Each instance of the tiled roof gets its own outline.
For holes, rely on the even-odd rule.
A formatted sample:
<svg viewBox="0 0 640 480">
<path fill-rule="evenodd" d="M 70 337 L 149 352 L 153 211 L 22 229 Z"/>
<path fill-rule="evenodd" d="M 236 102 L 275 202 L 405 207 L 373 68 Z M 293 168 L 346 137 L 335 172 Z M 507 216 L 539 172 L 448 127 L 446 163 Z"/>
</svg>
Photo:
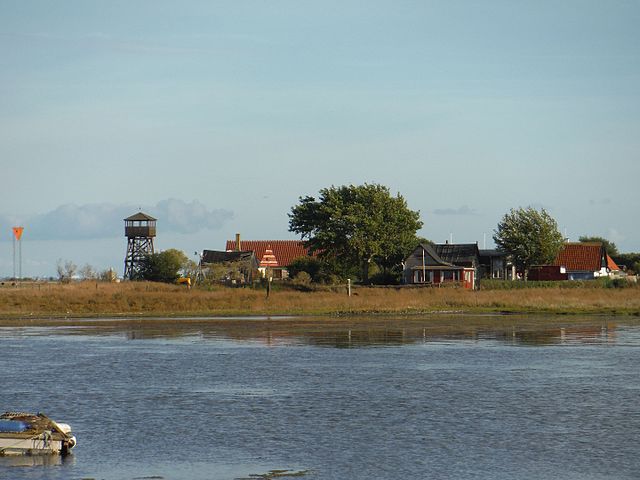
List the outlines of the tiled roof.
<svg viewBox="0 0 640 480">
<path fill-rule="evenodd" d="M 566 267 L 567 271 L 589 271 L 594 272 L 599 271 L 602 267 L 602 261 L 604 253 L 603 247 L 601 243 L 565 243 L 554 261 L 554 265 L 562 266 Z"/>
<path fill-rule="evenodd" d="M 608 267 L 610 271 L 618 271 L 622 270 L 620 268 L 612 258 L 608 255 L 606 256 L 607 260 L 607 267 Z"/>
<path fill-rule="evenodd" d="M 301 257 L 309 256 L 309 251 L 300 240 L 241 240 L 240 245 L 242 250 L 249 250 L 254 251 L 257 259 L 263 259 L 267 250 L 271 250 L 277 261 L 278 267 L 286 267 L 291 264 L 294 259 Z M 236 240 L 227 240 L 226 245 L 226 251 L 232 251 L 236 249 Z"/>
</svg>

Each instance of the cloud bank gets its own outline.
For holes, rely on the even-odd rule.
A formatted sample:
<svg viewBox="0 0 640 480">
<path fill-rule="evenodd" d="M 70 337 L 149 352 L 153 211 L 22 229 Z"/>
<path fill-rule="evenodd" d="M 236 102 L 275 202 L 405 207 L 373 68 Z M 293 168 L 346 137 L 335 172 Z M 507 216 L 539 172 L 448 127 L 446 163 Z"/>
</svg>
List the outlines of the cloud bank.
<svg viewBox="0 0 640 480">
<path fill-rule="evenodd" d="M 68 240 L 110 238 L 124 235 L 124 219 L 140 210 L 138 206 L 104 203 L 79 205 L 72 204 L 62 205 L 46 213 L 23 218 L 0 214 L 0 228 L 3 233 L 0 238 L 6 240 L 11 240 L 11 227 L 18 225 L 25 227 L 23 238 L 33 240 Z M 160 201 L 154 206 L 142 207 L 142 211 L 156 218 L 158 233 L 193 233 L 203 230 L 219 230 L 225 223 L 233 218 L 233 212 L 223 209 L 209 209 L 197 199 L 189 203 L 173 198 Z"/>
<path fill-rule="evenodd" d="M 473 209 L 466 205 L 464 205 L 458 208 L 436 209 L 432 212 L 436 215 L 442 215 L 449 216 L 453 215 L 458 216 L 473 216 L 478 215 L 477 210 Z"/>
</svg>

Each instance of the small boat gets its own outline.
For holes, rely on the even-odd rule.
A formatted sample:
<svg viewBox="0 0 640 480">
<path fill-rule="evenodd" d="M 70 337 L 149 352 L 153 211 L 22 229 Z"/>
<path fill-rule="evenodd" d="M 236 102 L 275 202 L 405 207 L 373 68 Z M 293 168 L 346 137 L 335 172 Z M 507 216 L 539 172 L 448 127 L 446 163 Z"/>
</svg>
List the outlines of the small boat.
<svg viewBox="0 0 640 480">
<path fill-rule="evenodd" d="M 70 425 L 63 423 L 58 423 L 41 413 L 36 414 L 21 412 L 6 412 L 0 416 L 0 455 L 28 455 L 57 454 L 64 455 L 69 454 L 76 444 L 76 437 L 72 434 Z"/>
</svg>

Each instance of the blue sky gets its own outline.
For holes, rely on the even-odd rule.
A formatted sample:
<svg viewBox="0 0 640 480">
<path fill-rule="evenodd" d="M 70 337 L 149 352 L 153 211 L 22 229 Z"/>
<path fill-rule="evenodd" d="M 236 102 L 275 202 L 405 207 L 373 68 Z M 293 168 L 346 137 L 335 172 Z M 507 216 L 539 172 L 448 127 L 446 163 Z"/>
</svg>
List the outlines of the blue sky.
<svg viewBox="0 0 640 480">
<path fill-rule="evenodd" d="M 0 213 L 0 277 L 13 274 L 11 225 L 23 225 L 23 275 L 54 275 L 57 259 L 122 271 L 126 243 L 122 218 L 141 209 L 159 218 L 157 248 L 180 248 L 190 255 L 202 249 L 219 249 L 239 231 L 245 239 L 290 239 L 287 214 L 300 196 L 314 195 L 324 186 L 378 182 L 403 195 L 412 209 L 420 210 L 424 226 L 420 234 L 435 241 L 474 242 L 489 246 L 495 226 L 509 209 L 529 205 L 546 208 L 569 238 L 593 234 L 611 239 L 624 251 L 640 251 L 639 199 L 640 159 L 640 3 L 633 1 L 323 1 L 0 1 L 0 152 L 2 191 Z"/>
</svg>

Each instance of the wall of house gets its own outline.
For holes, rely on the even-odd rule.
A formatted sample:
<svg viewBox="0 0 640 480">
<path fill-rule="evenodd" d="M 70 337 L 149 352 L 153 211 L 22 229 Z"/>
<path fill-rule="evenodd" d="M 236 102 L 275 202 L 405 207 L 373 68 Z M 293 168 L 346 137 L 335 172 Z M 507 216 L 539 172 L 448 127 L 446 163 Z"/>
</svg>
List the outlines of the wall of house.
<svg viewBox="0 0 640 480">
<path fill-rule="evenodd" d="M 418 281 L 416 276 L 414 276 L 414 272 L 413 268 L 422 265 L 422 249 L 418 248 L 405 260 L 404 264 L 403 277 L 403 282 L 408 284 L 417 283 L 422 283 L 422 280 Z"/>
<path fill-rule="evenodd" d="M 475 274 L 476 270 L 474 269 L 464 269 L 463 274 L 463 284 L 464 288 L 469 289 L 475 289 Z"/>
<path fill-rule="evenodd" d="M 568 280 L 593 280 L 597 277 L 596 276 L 595 272 L 583 272 L 577 271 L 575 272 L 568 272 Z"/>
<path fill-rule="evenodd" d="M 432 270 L 426 269 L 424 273 L 426 277 L 426 282 L 423 279 L 423 272 L 421 268 L 413 271 L 409 281 L 405 283 L 417 284 L 426 283 L 436 285 L 443 283 L 459 282 L 467 289 L 474 289 L 476 286 L 476 282 L 477 278 L 475 269 L 471 268 L 465 268 L 467 269 L 453 270 Z"/>
<path fill-rule="evenodd" d="M 547 265 L 541 266 L 535 266 L 531 268 L 528 274 L 528 279 L 534 281 L 560 281 L 567 280 L 568 276 L 564 268 L 559 266 Z"/>
</svg>

